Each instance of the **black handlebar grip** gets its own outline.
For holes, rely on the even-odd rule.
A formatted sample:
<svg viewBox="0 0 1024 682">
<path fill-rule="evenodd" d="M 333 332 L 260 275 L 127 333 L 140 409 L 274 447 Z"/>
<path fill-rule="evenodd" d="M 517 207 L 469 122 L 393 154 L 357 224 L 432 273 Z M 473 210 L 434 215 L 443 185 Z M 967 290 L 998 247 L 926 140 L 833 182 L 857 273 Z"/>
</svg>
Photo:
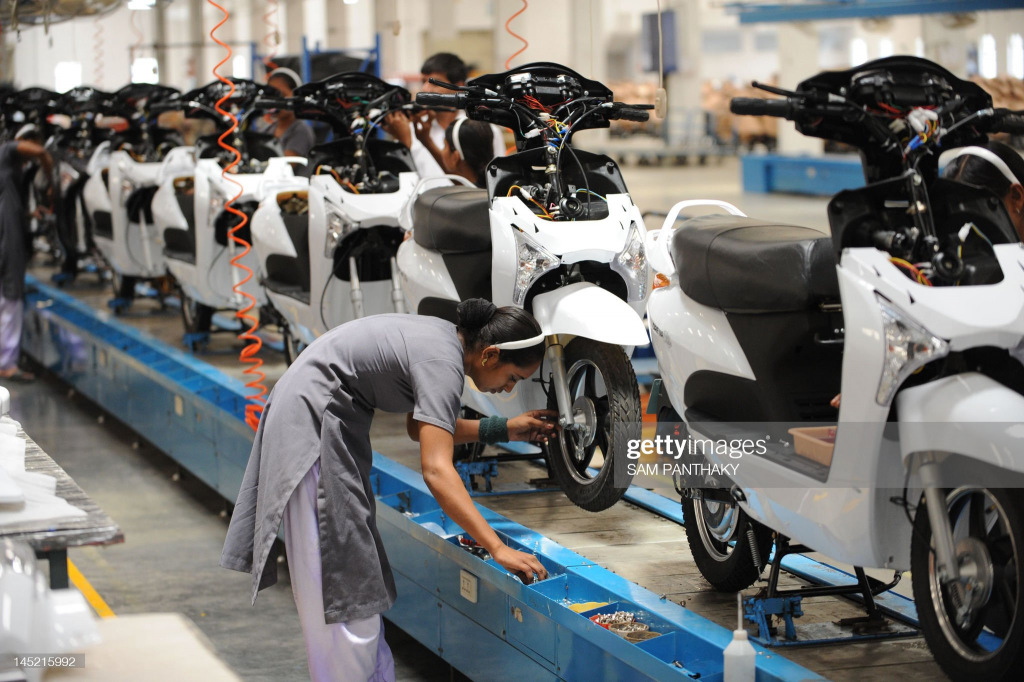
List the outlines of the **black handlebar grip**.
<svg viewBox="0 0 1024 682">
<path fill-rule="evenodd" d="M 991 132 L 999 132 L 1008 133 L 1012 135 L 1024 135 L 1024 112 L 1017 112 L 1006 109 L 1001 109 L 996 112 L 995 119 L 990 128 Z"/>
<path fill-rule="evenodd" d="M 417 93 L 415 103 L 422 106 L 437 106 L 464 109 L 466 105 L 466 93 L 460 92 L 450 94 L 434 93 Z"/>
<path fill-rule="evenodd" d="M 287 108 L 291 105 L 287 98 L 264 97 L 259 97 L 255 99 L 253 106 L 257 109 L 268 109 L 277 108 L 275 109 Z"/>
<path fill-rule="evenodd" d="M 616 110 L 614 118 L 620 120 L 636 122 L 645 122 L 649 121 L 650 116 L 648 111 L 630 107 L 623 107 Z"/>
<path fill-rule="evenodd" d="M 784 99 L 775 99 L 771 100 L 758 98 L 733 98 L 730 103 L 730 109 L 731 113 L 738 115 L 780 117 L 787 118 L 791 117 L 792 107 L 789 101 Z"/>
</svg>

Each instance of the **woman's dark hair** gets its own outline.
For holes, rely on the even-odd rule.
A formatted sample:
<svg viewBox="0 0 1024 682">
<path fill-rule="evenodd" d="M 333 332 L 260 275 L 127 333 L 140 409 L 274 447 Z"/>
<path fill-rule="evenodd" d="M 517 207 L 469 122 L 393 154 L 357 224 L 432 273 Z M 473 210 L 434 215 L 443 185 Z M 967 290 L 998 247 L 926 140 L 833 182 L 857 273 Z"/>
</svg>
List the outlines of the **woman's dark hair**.
<svg viewBox="0 0 1024 682">
<path fill-rule="evenodd" d="M 447 82 L 455 84 L 465 82 L 468 77 L 469 69 L 463 60 L 453 53 L 441 52 L 428 57 L 421 67 L 421 74 L 427 76 L 438 73 L 443 74 Z"/>
<path fill-rule="evenodd" d="M 476 176 L 476 184 L 480 187 L 486 187 L 485 177 L 486 167 L 494 157 L 493 144 L 493 130 L 489 124 L 478 121 L 463 119 L 459 128 L 459 145 L 455 145 L 454 134 L 455 126 L 460 123 L 458 118 L 445 129 L 445 137 L 448 147 L 453 150 L 457 150 L 461 147 L 463 160 L 470 166 Z"/>
<path fill-rule="evenodd" d="M 495 344 L 528 339 L 542 334 L 542 329 L 534 317 L 524 309 L 513 306 L 497 307 L 492 302 L 479 298 L 474 298 L 462 302 L 457 306 L 458 328 L 467 349 L 479 350 Z M 512 363 L 518 367 L 528 367 L 540 361 L 545 353 L 545 345 L 541 343 L 524 349 L 500 350 L 499 361 Z"/>
<path fill-rule="evenodd" d="M 997 196 L 1002 197 L 1006 195 L 1013 183 L 991 162 L 981 157 L 969 154 L 964 154 L 953 161 L 942 173 L 945 178 L 992 190 Z M 1012 148 L 995 140 L 979 146 L 987 149 L 1003 160 L 1020 183 L 1024 183 L 1024 159 Z"/>
</svg>

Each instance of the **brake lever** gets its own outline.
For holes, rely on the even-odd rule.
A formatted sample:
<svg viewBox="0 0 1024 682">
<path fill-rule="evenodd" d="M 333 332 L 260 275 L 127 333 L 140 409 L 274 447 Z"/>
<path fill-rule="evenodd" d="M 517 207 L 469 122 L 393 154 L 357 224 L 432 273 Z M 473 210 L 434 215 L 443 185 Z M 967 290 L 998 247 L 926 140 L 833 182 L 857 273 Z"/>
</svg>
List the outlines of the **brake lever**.
<svg viewBox="0 0 1024 682">
<path fill-rule="evenodd" d="M 785 97 L 797 97 L 799 96 L 797 92 L 783 89 L 756 81 L 752 81 L 752 86 L 753 88 L 762 90 L 774 94 Z"/>
</svg>

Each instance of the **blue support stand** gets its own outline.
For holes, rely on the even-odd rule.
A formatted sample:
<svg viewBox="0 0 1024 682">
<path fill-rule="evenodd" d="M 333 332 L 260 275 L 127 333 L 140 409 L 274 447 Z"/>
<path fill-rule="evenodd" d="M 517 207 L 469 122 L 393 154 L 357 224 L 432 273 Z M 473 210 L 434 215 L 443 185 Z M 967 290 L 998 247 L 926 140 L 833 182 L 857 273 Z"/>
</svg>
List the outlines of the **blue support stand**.
<svg viewBox="0 0 1024 682">
<path fill-rule="evenodd" d="M 482 476 L 484 479 L 486 492 L 492 492 L 492 478 L 498 477 L 498 464 L 497 459 L 492 458 L 488 459 L 471 461 L 467 460 L 455 462 L 455 467 L 468 491 L 472 494 L 473 490 L 474 476 Z"/>
<path fill-rule="evenodd" d="M 115 315 L 119 315 L 132 306 L 132 300 L 120 297 L 116 297 L 107 302 L 107 306 L 113 311 Z"/>
<path fill-rule="evenodd" d="M 71 282 L 76 278 L 71 273 L 63 272 L 59 272 L 51 275 L 51 280 L 56 286 L 61 287 L 65 286 L 67 283 Z"/>
<path fill-rule="evenodd" d="M 185 333 L 183 336 L 183 342 L 185 346 L 193 354 L 201 352 L 208 346 L 210 339 L 210 332 L 198 332 L 196 333 Z"/>
<path fill-rule="evenodd" d="M 804 615 L 801 607 L 802 595 L 791 595 L 789 596 L 768 598 L 750 597 L 744 599 L 744 618 L 759 627 L 757 639 L 767 646 L 776 645 L 780 643 L 774 636 L 774 629 L 771 623 L 772 616 L 781 618 L 785 625 L 785 638 L 792 643 L 797 638 L 794 618 Z"/>
</svg>

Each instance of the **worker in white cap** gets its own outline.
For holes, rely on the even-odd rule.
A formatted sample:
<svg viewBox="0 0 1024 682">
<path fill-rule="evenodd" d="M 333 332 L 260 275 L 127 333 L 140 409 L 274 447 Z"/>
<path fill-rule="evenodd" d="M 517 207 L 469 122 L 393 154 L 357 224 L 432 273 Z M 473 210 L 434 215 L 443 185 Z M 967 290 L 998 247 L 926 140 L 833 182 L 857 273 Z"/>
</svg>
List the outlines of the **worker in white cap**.
<svg viewBox="0 0 1024 682">
<path fill-rule="evenodd" d="M 310 126 L 304 121 L 297 119 L 293 111 L 279 108 L 274 115 L 277 124 L 272 128 L 272 132 L 278 140 L 285 156 L 294 156 L 308 158 L 309 152 L 316 143 L 315 136 Z M 289 98 L 293 96 L 295 89 L 302 85 L 302 80 L 296 72 L 286 67 L 280 67 L 270 72 L 267 83 L 280 92 L 282 96 Z M 309 170 L 297 164 L 294 168 L 295 174 L 309 175 Z"/>
</svg>

